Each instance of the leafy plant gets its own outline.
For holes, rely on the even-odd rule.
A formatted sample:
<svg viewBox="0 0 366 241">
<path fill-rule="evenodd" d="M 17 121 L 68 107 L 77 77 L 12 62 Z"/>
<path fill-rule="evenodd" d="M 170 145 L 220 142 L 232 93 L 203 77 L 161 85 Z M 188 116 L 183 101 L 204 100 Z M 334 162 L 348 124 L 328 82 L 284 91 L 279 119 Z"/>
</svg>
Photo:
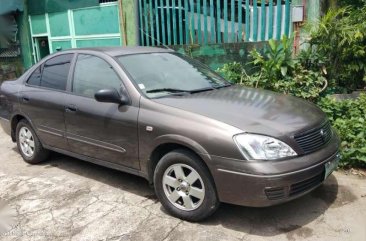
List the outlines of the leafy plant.
<svg viewBox="0 0 366 241">
<path fill-rule="evenodd" d="M 279 43 L 272 39 L 268 41 L 268 46 L 263 55 L 255 49 L 251 53 L 253 60 L 253 64 L 261 69 L 264 78 L 271 82 L 282 78 L 286 76 L 292 72 L 295 67 L 295 63 L 292 57 L 292 48 L 293 38 L 289 39 L 285 34 Z"/>
<path fill-rule="evenodd" d="M 366 95 L 362 94 L 357 99 L 340 101 L 330 97 L 326 97 L 321 99 L 318 104 L 327 114 L 334 128 L 336 128 L 341 139 L 341 153 L 342 157 L 340 165 L 344 167 L 366 167 L 366 122 L 365 124 L 366 116 Z"/>
<path fill-rule="evenodd" d="M 227 80 L 228 80 L 233 83 L 241 83 L 241 80 L 244 73 L 243 72 L 244 70 L 242 64 L 241 64 L 237 62 L 231 62 L 233 63 L 228 63 L 223 65 L 223 67 L 218 69 L 219 72 L 223 73 Z"/>
<path fill-rule="evenodd" d="M 366 5 L 364 7 L 357 9 L 347 7 L 338 9 L 330 9 L 318 22 L 308 22 L 305 28 L 309 36 L 308 43 L 310 46 L 309 48 L 313 55 L 309 55 L 307 60 L 303 55 L 302 60 L 309 63 L 313 61 L 315 55 L 315 60 L 319 60 L 325 71 L 325 75 L 329 81 L 331 87 L 338 86 L 348 88 L 350 91 L 359 88 L 364 88 L 366 79 Z"/>
<path fill-rule="evenodd" d="M 313 101 L 317 99 L 326 86 L 327 82 L 322 73 L 320 67 L 318 70 L 306 69 L 299 60 L 293 58 L 293 51 L 292 47 L 293 39 L 283 36 L 280 42 L 270 40 L 263 54 L 256 50 L 250 51 L 251 62 L 244 66 L 237 62 L 226 64 L 219 71 L 225 75 L 225 77 L 233 82 L 242 84 L 248 86 L 262 88 L 293 95 Z M 250 66 L 254 72 L 253 74 L 247 74 L 246 69 Z"/>
<path fill-rule="evenodd" d="M 307 70 L 300 65 L 296 63 L 294 70 L 294 74 L 291 76 L 286 76 L 286 78 L 275 83 L 273 90 L 287 94 L 291 94 L 295 96 L 303 98 L 311 101 L 315 101 L 319 96 L 322 91 L 326 88 L 326 81 L 320 72 L 316 72 L 311 70 Z"/>
</svg>

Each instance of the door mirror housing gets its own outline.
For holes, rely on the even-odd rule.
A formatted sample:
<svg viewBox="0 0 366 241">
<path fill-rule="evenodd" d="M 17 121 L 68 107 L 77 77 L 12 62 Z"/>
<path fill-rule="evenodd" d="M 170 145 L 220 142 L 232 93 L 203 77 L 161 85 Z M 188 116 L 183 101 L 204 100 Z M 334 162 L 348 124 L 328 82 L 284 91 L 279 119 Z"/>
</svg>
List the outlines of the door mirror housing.
<svg viewBox="0 0 366 241">
<path fill-rule="evenodd" d="M 98 102 L 113 103 L 124 105 L 128 104 L 129 102 L 127 95 L 123 94 L 120 94 L 116 89 L 112 88 L 113 89 L 102 89 L 95 93 L 95 98 Z"/>
</svg>

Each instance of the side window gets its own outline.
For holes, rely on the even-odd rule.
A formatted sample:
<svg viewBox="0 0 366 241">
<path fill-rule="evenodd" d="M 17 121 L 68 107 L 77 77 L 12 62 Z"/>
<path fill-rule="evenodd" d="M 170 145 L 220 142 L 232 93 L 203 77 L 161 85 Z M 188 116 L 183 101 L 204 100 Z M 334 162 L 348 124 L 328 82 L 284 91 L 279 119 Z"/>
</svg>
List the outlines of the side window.
<svg viewBox="0 0 366 241">
<path fill-rule="evenodd" d="M 53 58 L 49 60 L 44 63 L 40 86 L 59 90 L 66 90 L 66 86 L 69 72 L 70 68 L 70 64 L 73 57 L 73 54 L 65 54 Z"/>
<path fill-rule="evenodd" d="M 30 85 L 36 86 L 40 86 L 41 80 L 41 66 L 38 67 L 38 68 L 34 70 L 34 71 L 29 78 L 27 82 Z"/>
<path fill-rule="evenodd" d="M 75 67 L 73 83 L 73 92 L 81 95 L 93 98 L 95 93 L 101 89 L 114 88 L 120 91 L 121 85 L 121 81 L 111 66 L 107 62 L 100 58 L 92 55 L 78 54 L 77 61 Z"/>
</svg>

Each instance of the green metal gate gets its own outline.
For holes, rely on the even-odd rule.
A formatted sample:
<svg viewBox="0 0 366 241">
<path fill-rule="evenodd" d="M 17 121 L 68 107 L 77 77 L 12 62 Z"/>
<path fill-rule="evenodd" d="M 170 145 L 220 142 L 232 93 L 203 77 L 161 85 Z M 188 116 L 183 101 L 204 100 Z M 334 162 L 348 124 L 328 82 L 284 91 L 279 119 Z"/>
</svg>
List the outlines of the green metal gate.
<svg viewBox="0 0 366 241">
<path fill-rule="evenodd" d="M 193 44 L 224 43 L 265 41 L 271 39 L 279 39 L 283 34 L 289 35 L 292 30 L 291 27 L 290 0 L 181 0 L 139 0 L 139 20 L 140 44 L 145 46 L 170 45 Z"/>
</svg>

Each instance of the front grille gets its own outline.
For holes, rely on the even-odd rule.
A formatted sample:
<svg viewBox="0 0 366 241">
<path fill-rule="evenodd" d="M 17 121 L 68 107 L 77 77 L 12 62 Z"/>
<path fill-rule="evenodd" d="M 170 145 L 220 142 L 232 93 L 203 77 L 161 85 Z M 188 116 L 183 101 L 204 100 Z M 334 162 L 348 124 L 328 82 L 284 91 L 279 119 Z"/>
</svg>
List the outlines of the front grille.
<svg viewBox="0 0 366 241">
<path fill-rule="evenodd" d="M 281 199 L 285 197 L 285 192 L 284 187 L 276 187 L 274 188 L 267 188 L 265 189 L 265 193 L 268 199 L 270 200 L 274 200 Z"/>
<path fill-rule="evenodd" d="M 328 121 L 321 126 L 315 129 L 296 135 L 295 136 L 294 138 L 297 143 L 303 151 L 305 155 L 306 154 L 311 153 L 319 149 L 323 146 L 329 142 L 332 136 L 332 130 L 329 121 Z"/>
<path fill-rule="evenodd" d="M 290 188 L 289 196 L 294 196 L 311 189 L 315 187 L 321 183 L 323 181 L 324 177 L 324 172 L 322 172 L 322 173 L 318 175 L 300 182 L 296 183 L 291 185 Z"/>
</svg>

